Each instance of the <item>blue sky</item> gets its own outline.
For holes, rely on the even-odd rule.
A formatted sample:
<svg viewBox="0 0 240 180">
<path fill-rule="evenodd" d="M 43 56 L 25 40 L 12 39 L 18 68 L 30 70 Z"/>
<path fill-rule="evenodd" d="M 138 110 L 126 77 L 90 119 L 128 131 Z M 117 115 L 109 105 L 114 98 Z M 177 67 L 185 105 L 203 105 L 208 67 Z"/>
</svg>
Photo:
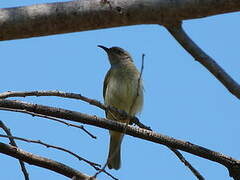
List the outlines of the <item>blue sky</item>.
<svg viewBox="0 0 240 180">
<path fill-rule="evenodd" d="M 150 126 L 155 131 L 179 139 L 191 142 L 236 158 L 240 160 L 239 129 L 240 125 L 239 116 L 240 102 L 224 88 L 222 84 L 217 80 L 185 51 L 162 26 L 154 25 L 140 25 L 127 27 L 105 29 L 83 32 L 0 42 L 1 58 L 1 92 L 8 91 L 55 90 L 78 93 L 103 102 L 102 91 L 103 80 L 109 66 L 106 54 L 96 46 L 100 44 L 108 47 L 119 46 L 127 50 L 131 53 L 138 68 L 141 66 L 141 54 L 145 53 L 145 65 L 143 75 L 145 90 L 145 101 L 144 108 L 139 117 L 142 122 Z M 23 114 L 0 111 L 0 120 L 4 121 L 11 129 L 12 133 L 17 136 L 39 140 L 66 148 L 92 161 L 103 164 L 107 158 L 109 137 L 107 130 L 85 125 L 87 129 L 97 136 L 97 140 L 92 139 L 80 130 L 62 125 L 52 121 Z M 137 179 L 158 178 L 171 180 L 176 179 L 191 180 L 195 178 L 187 168 L 179 161 L 175 155 L 164 146 L 149 142 L 129 136 L 125 136 L 122 147 L 122 168 L 118 171 L 108 171 L 120 179 Z M 236 81 L 240 82 L 239 28 L 240 30 L 239 13 L 232 13 L 207 18 L 185 21 L 183 25 L 185 29 L 196 43 L 218 62 Z M 90 175 L 95 173 L 94 169 L 65 153 L 52 149 L 48 149 L 39 145 L 17 141 L 19 147 L 27 151 L 59 161 Z M 69 109 L 97 116 L 104 117 L 104 111 L 80 101 L 50 97 L 32 97 L 30 98 L 18 98 L 25 101 Z M 206 179 L 214 179 L 223 180 L 230 179 L 227 170 L 222 166 L 207 160 L 199 158 L 187 153 L 182 154 L 197 168 Z M 23 179 L 18 163 L 15 159 L 0 154 L 0 168 L 5 170 L 1 172 L 0 179 Z M 66 177 L 44 169 L 26 164 L 31 180 L 48 179 L 64 180 Z M 9 7 L 32 4 L 36 1 L 20 1 L 12 0 L 11 2 L 5 1 L 0 1 L 0 7 Z M 111 178 L 101 173 L 98 178 L 103 180 Z M 7 139 L 1 139 L 1 141 L 8 143 Z M 52 1 L 37 1 L 43 3 Z"/>
</svg>

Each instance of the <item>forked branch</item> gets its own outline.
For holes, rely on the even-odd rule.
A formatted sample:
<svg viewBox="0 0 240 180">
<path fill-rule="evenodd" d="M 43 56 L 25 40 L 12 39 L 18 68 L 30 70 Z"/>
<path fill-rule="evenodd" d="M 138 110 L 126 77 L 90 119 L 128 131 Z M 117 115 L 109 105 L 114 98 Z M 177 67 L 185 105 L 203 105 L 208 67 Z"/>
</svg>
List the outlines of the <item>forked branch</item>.
<svg viewBox="0 0 240 180">
<path fill-rule="evenodd" d="M 53 96 L 67 98 L 76 99 L 84 101 L 101 109 L 107 111 L 105 110 L 115 111 L 123 116 L 127 116 L 125 112 L 120 111 L 112 107 L 107 106 L 96 100 L 92 99 L 89 98 L 80 94 L 62 92 L 58 91 L 30 91 L 18 92 L 8 91 L 6 92 L 0 93 L 0 98 L 20 97 L 35 96 Z M 199 180 L 203 180 L 204 179 L 200 173 L 186 160 L 178 150 L 172 148 L 168 148 L 174 152 L 177 156 L 193 173 Z M 37 116 L 50 119 L 55 121 L 62 122 L 62 120 L 52 117 L 35 113 L 24 110 L 16 109 L 12 109 L 0 108 L 0 110 L 6 110 L 10 111 L 26 113 L 35 116 Z M 151 128 L 146 126 L 139 121 L 137 117 L 128 117 L 132 119 L 130 120 L 140 127 L 146 129 L 151 130 Z M 140 78 L 141 78 L 143 70 L 144 58 L 144 53 L 142 56 L 142 65 L 141 69 Z M 97 172 L 99 173 L 104 170 L 107 164 L 107 163 L 100 169 L 101 171 Z M 63 122 L 69 125 L 73 124 L 69 123 Z M 95 137 L 91 134 L 90 133 L 91 137 Z M 93 176 L 96 177 L 97 173 Z M 73 125 L 76 126 L 78 125 Z"/>
<path fill-rule="evenodd" d="M 12 134 L 10 130 L 3 122 L 3 121 L 0 120 L 0 127 L 4 130 L 8 137 L 10 141 L 9 145 L 10 144 L 13 146 L 17 147 L 17 145 L 14 139 L 9 137 L 13 135 Z M 23 173 L 25 180 L 29 180 L 29 174 L 27 170 L 23 161 L 19 160 L 19 163 L 21 167 L 21 169 Z"/>
<path fill-rule="evenodd" d="M 228 90 L 230 92 L 239 99 L 240 99 L 240 86 L 221 66 L 217 64 L 217 62 L 200 48 L 187 34 L 184 30 L 182 26 L 182 22 L 179 21 L 169 25 L 165 25 L 166 28 L 170 33 L 181 45 L 194 59 L 200 63 L 212 73 Z M 228 168 L 230 176 L 234 178 L 236 180 L 240 180 L 240 176 L 239 161 L 235 165 L 234 163 L 226 164 L 224 165 Z"/>
<path fill-rule="evenodd" d="M 105 111 L 111 111 L 118 114 L 125 119 L 130 119 L 131 122 L 134 123 L 140 127 L 146 129 L 151 130 L 151 128 L 146 126 L 140 122 L 138 118 L 136 117 L 129 116 L 126 112 L 122 111 L 110 106 L 107 106 L 99 101 L 87 97 L 80 94 L 72 93 L 57 91 L 53 91 L 49 90 L 51 91 L 19 91 L 13 92 L 15 91 L 9 91 L 1 93 L 0 94 L 0 99 L 2 98 L 19 97 L 23 97 L 34 96 L 38 97 L 43 96 L 50 96 L 61 97 L 65 98 L 81 100 L 97 107 Z"/>
<path fill-rule="evenodd" d="M 78 178 L 78 180 L 89 180 L 90 178 L 90 176 L 84 174 L 70 167 L 56 161 L 43 157 L 35 155 L 13 146 L 5 144 L 0 142 L 0 152 L 9 156 L 14 157 L 25 162 L 45 168 L 63 175 L 70 178 L 74 177 L 74 176 Z"/>
<path fill-rule="evenodd" d="M 65 33 L 92 30 L 106 28 L 125 26 L 141 24 L 165 24 L 176 20 L 184 20 L 205 17 L 225 13 L 236 12 L 240 10 L 240 0 L 206 0 L 202 1 L 196 0 L 154 0 L 149 1 L 143 0 L 82 0 L 80 1 L 75 1 L 51 3 L 20 7 L 0 9 L 0 40 L 6 40 L 42 36 Z"/>
<path fill-rule="evenodd" d="M 126 127 L 126 134 L 143 139 L 160 144 L 167 146 L 171 148 L 178 149 L 192 154 L 201 157 L 221 164 L 226 167 L 229 171 L 231 176 L 238 180 L 237 176 L 240 177 L 240 161 L 233 158 L 200 146 L 185 141 L 179 140 L 151 131 L 144 129 L 131 126 Z M 32 104 L 20 101 L 16 101 L 3 99 L 0 99 L 0 107 L 15 109 L 24 109 L 31 112 L 68 120 L 82 123 L 120 132 L 124 132 L 125 124 L 107 119 L 89 115 L 74 111 L 46 106 L 36 104 Z"/>
</svg>

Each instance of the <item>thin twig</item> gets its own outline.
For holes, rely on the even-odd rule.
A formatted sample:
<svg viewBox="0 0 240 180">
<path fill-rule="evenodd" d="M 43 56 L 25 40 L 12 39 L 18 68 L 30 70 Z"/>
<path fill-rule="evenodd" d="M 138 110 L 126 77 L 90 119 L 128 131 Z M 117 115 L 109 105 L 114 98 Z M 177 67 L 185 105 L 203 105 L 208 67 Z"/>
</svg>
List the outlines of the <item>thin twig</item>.
<svg viewBox="0 0 240 180">
<path fill-rule="evenodd" d="M 69 126 L 81 129 L 91 137 L 95 139 L 98 137 L 95 136 L 87 130 L 85 128 L 83 125 L 77 125 L 70 123 L 64 121 L 57 118 L 56 118 L 49 116 L 36 113 L 25 110 L 15 109 L 8 108 L 4 108 L 0 107 L 0 110 L 5 110 L 9 111 L 18 112 L 24 113 L 34 116 L 41 117 L 43 118 L 52 120 L 66 125 Z"/>
<path fill-rule="evenodd" d="M 109 157 L 106 162 L 101 169 L 98 170 L 92 177 L 96 178 L 100 173 L 104 172 L 106 168 L 109 161 L 109 159 L 110 161 L 112 157 Z M 115 153 L 114 151 L 113 156 Z"/>
<path fill-rule="evenodd" d="M 23 173 L 25 180 L 29 180 L 29 174 L 27 170 L 23 161 L 19 160 L 19 163 L 21 167 L 21 169 Z M 4 122 L 0 120 L 0 126 L 5 132 L 8 136 L 12 136 L 11 130 L 3 123 Z M 16 143 L 13 138 L 11 138 L 9 137 L 10 144 L 13 146 L 18 147 Z"/>
<path fill-rule="evenodd" d="M 133 102 L 130 107 L 129 114 L 132 114 L 132 111 L 137 99 L 139 95 L 139 91 L 142 77 L 142 75 L 144 67 L 144 60 L 145 54 L 142 54 L 142 61 L 140 73 L 138 80 L 137 89 L 137 93 L 133 101 Z M 127 124 L 129 124 L 129 120 L 130 121 L 129 119 Z"/>
<path fill-rule="evenodd" d="M 91 166 L 96 170 L 99 170 L 101 166 L 101 165 L 90 161 L 81 157 L 75 153 L 71 152 L 71 151 L 61 147 L 48 144 L 43 142 L 39 140 L 33 140 L 20 137 L 13 136 L 9 135 L 4 135 L 0 134 L 0 137 L 2 137 L 6 138 L 19 140 L 24 141 L 30 143 L 34 143 L 38 144 L 43 145 L 48 148 L 52 148 L 62 151 L 66 152 L 72 155 L 81 161 L 81 160 L 85 162 Z M 109 173 L 105 171 L 102 171 L 106 174 L 115 180 L 117 180 L 117 178 L 116 178 Z"/>
<path fill-rule="evenodd" d="M 193 58 L 199 62 L 209 70 L 233 95 L 240 99 L 240 86 L 231 76 L 227 74 L 221 66 L 217 64 L 217 62 L 203 51 L 187 34 L 182 27 L 182 22 L 176 22 L 175 24 L 167 25 L 166 26 L 167 29 L 170 33 L 182 46 L 185 50 L 191 54 Z M 170 148 L 189 169 L 194 173 L 197 178 L 201 180 L 204 179 L 200 173 L 189 164 L 186 160 L 182 160 L 182 157 L 177 153 L 180 153 L 173 150 L 175 149 Z"/>
<path fill-rule="evenodd" d="M 12 109 L 8 108 L 4 108 L 0 107 L 0 110 L 3 110 L 15 112 L 25 113 L 33 116 L 36 116 L 52 120 L 65 124 L 69 126 L 70 126 L 82 129 L 82 125 L 78 126 L 80 125 L 77 125 L 63 121 L 57 118 L 51 117 L 52 116 L 43 115 L 36 113 L 31 112 L 26 110 Z M 112 179 L 117 180 L 118 180 L 118 179 L 106 171 L 104 170 L 103 172 L 107 175 L 111 177 Z M 98 164 L 96 166 L 92 166 L 95 170 L 99 171 L 101 169 L 98 167 L 102 166 Z M 96 137 L 94 136 L 86 130 L 86 132 L 88 132 L 90 136 L 94 137 L 92 138 Z"/>
<path fill-rule="evenodd" d="M 91 177 L 62 163 L 56 161 L 37 155 L 24 151 L 24 150 L 17 147 L 0 142 L 0 153 L 2 153 L 15 158 L 36 166 L 53 171 L 59 174 L 61 174 L 67 177 L 71 178 L 75 176 L 76 176 L 78 180 L 89 180 Z"/>
<path fill-rule="evenodd" d="M 240 177 L 240 161 L 235 159 L 232 157 L 223 154 L 189 142 L 187 141 L 180 140 L 155 132 L 132 126 L 128 126 L 126 132 L 128 135 L 167 146 L 172 148 L 181 150 L 197 156 L 220 164 L 227 168 L 231 177 Z M 125 125 L 124 123 L 119 122 L 108 119 L 90 115 L 74 111 L 58 108 L 36 104 L 29 103 L 21 101 L 17 101 L 2 99 L 0 99 L 0 107 L 16 109 L 25 109 L 29 111 L 41 114 L 72 121 L 87 124 L 98 127 L 110 130 L 119 132 L 123 132 Z"/>
<path fill-rule="evenodd" d="M 90 161 L 86 159 L 81 157 L 75 153 L 71 151 L 61 147 L 49 144 L 46 143 L 39 140 L 36 140 L 28 139 L 20 137 L 12 136 L 4 135 L 0 134 L 0 137 L 8 138 L 24 141 L 29 143 L 33 143 L 42 145 L 48 148 L 51 148 L 59 150 L 67 153 L 72 155 L 78 159 L 78 160 L 86 162 L 86 163 L 95 168 L 95 166 L 100 167 L 101 165 Z"/>
<path fill-rule="evenodd" d="M 216 61 L 202 50 L 187 34 L 182 27 L 182 23 L 181 22 L 177 22 L 174 24 L 165 26 L 169 32 L 189 54 L 211 72 L 231 93 L 239 99 L 240 99 L 240 85 L 219 65 L 218 65 Z"/>
<path fill-rule="evenodd" d="M 126 113 L 109 106 L 107 107 L 103 104 L 98 101 L 85 97 L 79 94 L 69 93 L 65 93 L 57 91 L 33 91 L 31 92 L 8 92 L 2 93 L 0 94 L 0 98 L 14 97 L 18 96 L 23 97 L 32 95 L 36 96 L 45 95 L 49 95 L 47 96 L 53 95 L 63 97 L 73 98 L 76 99 L 80 99 L 98 107 L 102 108 L 100 109 L 109 108 L 113 111 L 116 112 L 116 111 L 119 113 Z M 24 110 L 13 110 L 11 111 L 24 112 L 31 115 L 36 116 L 42 117 L 58 121 L 59 122 L 61 122 L 61 120 L 51 117 L 34 113 Z M 134 117 L 134 122 L 140 127 L 151 131 L 151 128 L 140 123 L 137 117 Z M 142 58 L 142 62 L 140 74 L 140 78 L 138 79 L 138 83 L 139 85 L 140 81 L 143 71 L 144 67 L 144 57 L 145 55 L 143 53 Z M 103 172 L 108 173 L 104 171 L 107 165 L 108 161 L 107 161 L 101 169 L 98 169 L 98 172 L 92 177 L 96 177 L 99 173 Z M 68 125 L 77 127 L 76 126 L 78 125 L 72 125 L 69 123 L 66 124 Z M 133 105 L 131 105 L 131 110 L 133 107 Z M 173 150 L 174 154 L 177 150 L 175 150 L 175 152 Z M 117 178 L 113 177 L 111 178 L 115 179 Z M 136 97 L 134 100 L 135 103 L 136 99 Z M 92 135 L 88 133 L 91 137 Z M 65 124 L 67 123 L 63 121 Z M 83 129 L 81 127 L 81 126 L 79 128 Z M 126 114 L 123 115 L 126 116 Z"/>
<path fill-rule="evenodd" d="M 97 107 L 105 111 L 113 112 L 114 113 L 118 114 L 125 119 L 129 119 L 134 123 L 140 127 L 146 129 L 151 130 L 150 127 L 146 126 L 140 122 L 138 118 L 137 117 L 133 117 L 131 116 L 127 113 L 125 111 L 119 110 L 111 106 L 104 105 L 104 104 L 99 101 L 86 97 L 80 94 L 73 93 L 69 93 L 58 91 L 36 91 L 22 92 L 18 92 L 8 91 L 6 92 L 0 93 L 0 99 L 3 98 L 1 99 L 12 97 L 20 97 L 35 96 L 39 97 L 40 96 L 53 96 L 66 98 L 75 99 L 81 100 Z"/>
<path fill-rule="evenodd" d="M 203 176 L 190 164 L 178 150 L 173 148 L 169 148 L 170 150 L 174 152 L 181 161 L 188 167 L 199 180 L 204 180 Z M 143 53 L 143 58 L 142 63 L 143 61 L 142 65 L 141 74 L 143 70 L 144 60 L 144 55 Z"/>
<path fill-rule="evenodd" d="M 170 150 L 175 153 L 175 154 L 185 165 L 186 166 L 190 169 L 193 174 L 200 180 L 204 180 L 204 177 L 190 164 L 178 150 L 174 149 L 169 147 Z"/>
<path fill-rule="evenodd" d="M 94 105 L 104 110 L 108 109 L 107 108 L 105 105 L 96 100 L 93 100 L 84 96 L 80 95 L 82 94 L 71 93 L 67 93 L 59 91 L 53 91 L 49 90 L 51 91 L 33 91 L 19 92 L 9 91 L 1 93 L 0 94 L 0 98 L 18 97 L 23 97 L 34 96 L 38 97 L 43 96 L 53 96 L 66 98 L 75 99 L 81 100 L 86 102 L 92 105 Z"/>
</svg>

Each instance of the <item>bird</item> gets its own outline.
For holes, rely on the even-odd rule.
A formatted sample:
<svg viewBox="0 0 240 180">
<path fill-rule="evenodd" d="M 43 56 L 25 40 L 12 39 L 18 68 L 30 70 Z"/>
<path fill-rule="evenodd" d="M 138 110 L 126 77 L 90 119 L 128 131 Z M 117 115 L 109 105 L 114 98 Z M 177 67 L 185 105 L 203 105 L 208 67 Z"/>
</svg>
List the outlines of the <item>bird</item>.
<svg viewBox="0 0 240 180">
<path fill-rule="evenodd" d="M 133 60 L 130 54 L 125 50 L 119 47 L 115 47 L 108 48 L 101 45 L 97 46 L 101 48 L 107 53 L 110 65 L 110 68 L 107 73 L 104 80 L 103 89 L 104 104 L 118 109 L 124 111 L 130 115 L 134 116 L 142 110 L 144 98 L 143 93 L 143 82 L 140 73 L 134 64 Z M 122 133 L 110 130 L 109 132 L 110 136 L 110 142 L 107 163 L 109 169 L 113 169 L 118 170 L 121 166 L 121 146 L 124 134 Z M 118 122 L 128 123 L 128 121 L 120 118 L 118 114 L 111 112 L 106 111 L 106 117 L 111 120 L 120 121 Z"/>
</svg>

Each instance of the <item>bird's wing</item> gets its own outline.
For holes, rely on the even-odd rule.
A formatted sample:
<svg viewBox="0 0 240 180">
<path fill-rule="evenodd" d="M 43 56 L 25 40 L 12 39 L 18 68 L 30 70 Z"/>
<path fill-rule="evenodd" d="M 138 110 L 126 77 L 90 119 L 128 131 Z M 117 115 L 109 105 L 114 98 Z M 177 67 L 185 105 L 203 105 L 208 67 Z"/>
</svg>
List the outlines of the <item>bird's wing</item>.
<svg viewBox="0 0 240 180">
<path fill-rule="evenodd" d="M 112 71 L 111 72 L 111 68 L 107 73 L 104 80 L 103 93 L 104 100 L 105 100 L 106 90 L 110 79 L 110 75 Z"/>
</svg>

